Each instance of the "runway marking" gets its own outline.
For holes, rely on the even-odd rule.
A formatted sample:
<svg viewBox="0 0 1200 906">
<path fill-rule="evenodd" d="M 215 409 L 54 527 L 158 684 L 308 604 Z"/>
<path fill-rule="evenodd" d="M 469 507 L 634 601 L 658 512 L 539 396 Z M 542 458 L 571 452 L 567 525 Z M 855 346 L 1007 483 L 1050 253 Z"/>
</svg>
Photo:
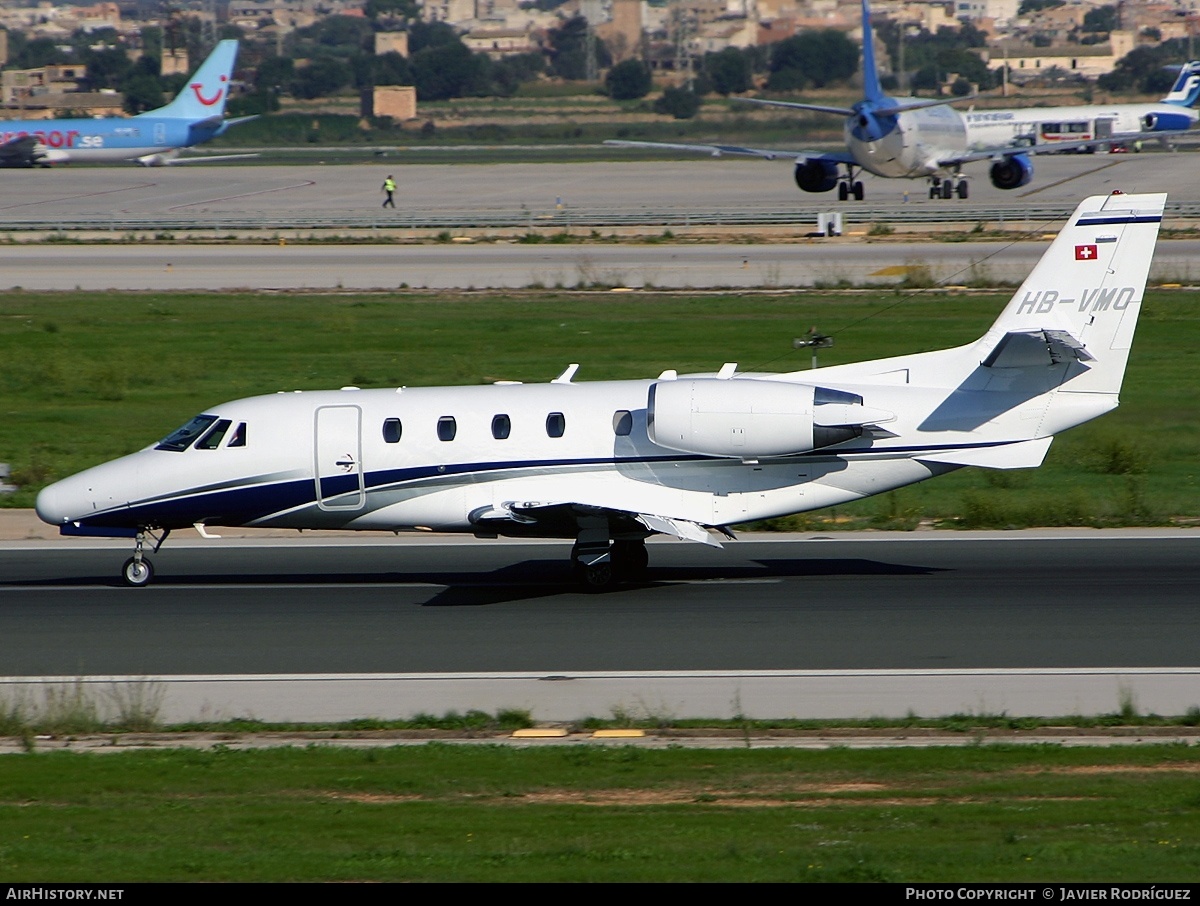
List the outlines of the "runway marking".
<svg viewBox="0 0 1200 906">
<path fill-rule="evenodd" d="M 261 590 L 268 589 L 291 590 L 311 588 L 339 588 L 343 587 L 366 588 L 398 588 L 445 589 L 451 587 L 484 587 L 485 583 L 449 586 L 444 584 L 412 582 L 358 582 L 254 583 L 194 582 L 185 584 L 159 583 L 143 593 L 185 590 Z M 110 591 L 121 593 L 130 593 L 136 591 L 121 585 L 91 585 L 77 584 L 24 586 L 10 584 L 2 586 L 6 592 L 61 592 L 65 591 L 82 592 Z M 487 587 L 496 587 L 488 582 Z"/>
<path fill-rule="evenodd" d="M 7 210 L 25 207 L 31 207 L 74 200 L 74 199 L 98 197 L 138 189 L 157 187 L 157 183 L 145 183 L 119 188 L 93 192 L 78 193 L 72 195 L 2 206 L 0 206 L 0 210 Z"/>
<path fill-rule="evenodd" d="M 1123 160 L 1116 160 L 1098 167 L 1093 170 L 1077 173 L 1066 177 L 1055 182 L 1049 183 L 1024 193 L 1018 197 L 1027 198 L 1045 190 L 1057 187 L 1079 178 L 1101 172 L 1106 169 L 1116 166 L 1125 161 Z"/>
<path fill-rule="evenodd" d="M 167 210 L 172 211 L 184 208 L 216 202 L 257 196 L 294 189 L 311 187 L 317 184 L 315 180 L 304 180 L 294 184 L 244 193 L 215 197 L 169 207 Z"/>
</svg>

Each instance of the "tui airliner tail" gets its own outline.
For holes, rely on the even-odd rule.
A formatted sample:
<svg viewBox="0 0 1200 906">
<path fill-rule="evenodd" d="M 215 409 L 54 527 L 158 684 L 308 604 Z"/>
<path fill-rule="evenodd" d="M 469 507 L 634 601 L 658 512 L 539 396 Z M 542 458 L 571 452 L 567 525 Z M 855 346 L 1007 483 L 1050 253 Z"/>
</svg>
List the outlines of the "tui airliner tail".
<svg viewBox="0 0 1200 906">
<path fill-rule="evenodd" d="M 173 101 L 163 107 L 141 114 L 142 117 L 187 119 L 193 121 L 202 121 L 223 117 L 238 48 L 237 40 L 228 39 L 220 42 Z"/>
</svg>

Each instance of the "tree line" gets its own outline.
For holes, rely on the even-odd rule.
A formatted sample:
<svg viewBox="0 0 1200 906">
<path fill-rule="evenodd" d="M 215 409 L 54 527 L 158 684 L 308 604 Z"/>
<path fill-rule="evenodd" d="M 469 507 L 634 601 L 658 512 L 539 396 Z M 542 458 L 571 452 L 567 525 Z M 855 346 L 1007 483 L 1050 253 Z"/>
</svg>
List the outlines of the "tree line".
<svg viewBox="0 0 1200 906">
<path fill-rule="evenodd" d="M 550 30 L 539 50 L 497 59 L 472 51 L 453 27 L 441 22 L 421 22 L 415 0 L 368 0 L 363 17 L 331 16 L 291 33 L 276 47 L 243 40 L 238 70 L 250 74 L 247 93 L 230 100 L 233 116 L 278 110 L 282 96 L 313 100 L 388 85 L 413 85 L 424 102 L 467 97 L 505 97 L 514 95 L 522 84 L 546 76 L 569 80 L 585 79 L 590 57 L 605 74 L 604 89 L 615 100 L 643 99 L 653 88 L 651 69 L 639 58 L 614 64 L 606 46 L 589 31 L 585 18 L 577 16 Z M 773 44 L 704 54 L 675 75 L 684 85 L 666 90 L 655 103 L 656 111 L 682 119 L 695 114 L 705 94 L 735 95 L 760 87 L 769 91 L 794 92 L 847 83 L 858 72 L 860 48 L 842 32 L 830 29 L 803 32 Z M 10 67 L 33 68 L 58 63 L 83 63 L 83 86 L 89 90 L 114 89 L 124 94 L 127 113 L 138 113 L 162 105 L 183 87 L 187 76 L 161 77 L 159 61 L 165 50 L 184 49 L 195 62 L 219 39 L 244 37 L 234 25 L 220 28 L 189 18 L 142 30 L 143 56 L 129 61 L 112 29 L 75 35 L 68 44 L 45 38 L 28 39 L 18 32 L 9 33 Z M 990 70 L 976 51 L 985 46 L 985 36 L 968 22 L 959 27 L 905 35 L 903 57 L 908 89 L 936 91 L 950 80 L 955 94 L 997 86 L 1001 71 Z M 1104 89 L 1157 92 L 1174 78 L 1162 66 L 1182 59 L 1178 41 L 1138 48 L 1099 84 Z M 374 53 L 375 34 L 382 30 L 402 30 L 408 33 L 408 55 Z M 896 72 L 900 66 L 900 27 L 883 19 L 875 27 Z M 883 87 L 896 90 L 896 79 L 887 77 Z"/>
</svg>

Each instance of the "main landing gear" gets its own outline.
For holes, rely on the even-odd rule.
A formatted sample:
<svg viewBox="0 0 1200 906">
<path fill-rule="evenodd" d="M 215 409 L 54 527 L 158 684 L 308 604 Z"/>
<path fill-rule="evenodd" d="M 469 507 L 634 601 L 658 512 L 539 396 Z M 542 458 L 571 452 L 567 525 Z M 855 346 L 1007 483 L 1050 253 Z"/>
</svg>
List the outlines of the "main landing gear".
<svg viewBox="0 0 1200 906">
<path fill-rule="evenodd" d="M 943 179 L 935 176 L 930 178 L 930 184 L 929 195 L 930 199 L 942 199 L 949 200 L 956 194 L 961 199 L 967 199 L 969 195 L 969 186 L 967 180 L 957 173 L 953 178 Z"/>
<path fill-rule="evenodd" d="M 144 550 L 148 537 L 153 543 L 152 553 L 157 553 L 170 534 L 170 529 L 163 530 L 161 536 L 155 536 L 151 530 L 140 527 L 135 537 L 135 548 L 134 555 L 125 562 L 122 569 L 122 579 L 127 586 L 134 587 L 145 587 L 152 581 L 154 574 L 154 568 L 152 563 L 145 555 Z"/>
<path fill-rule="evenodd" d="M 644 538 L 610 540 L 607 528 L 581 529 L 571 553 L 572 571 L 589 591 L 601 591 L 623 581 L 636 581 L 642 578 L 648 565 L 648 556 Z"/>
<path fill-rule="evenodd" d="M 852 175 L 841 179 L 838 186 L 838 197 L 840 201 L 847 201 L 852 194 L 856 201 L 862 201 L 865 193 L 863 183 L 858 180 L 854 180 Z"/>
</svg>

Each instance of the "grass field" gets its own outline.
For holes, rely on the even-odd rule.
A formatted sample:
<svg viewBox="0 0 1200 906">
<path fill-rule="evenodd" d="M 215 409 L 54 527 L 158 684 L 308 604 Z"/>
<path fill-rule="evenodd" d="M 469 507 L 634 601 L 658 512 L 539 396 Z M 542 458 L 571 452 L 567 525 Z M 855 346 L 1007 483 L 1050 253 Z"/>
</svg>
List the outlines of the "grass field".
<svg viewBox="0 0 1200 906">
<path fill-rule="evenodd" d="M 736 360 L 743 370 L 789 371 L 808 368 L 809 354 L 792 350 L 792 339 L 814 326 L 836 337 L 836 346 L 820 353 L 824 365 L 955 345 L 978 337 L 1001 309 L 1008 295 L 881 291 L 865 292 L 667 294 L 586 292 L 323 294 L 43 294 L 12 292 L 0 296 L 0 461 L 10 462 L 20 491 L 4 499 L 4 506 L 30 506 L 39 487 L 87 466 L 142 448 L 216 402 L 279 390 L 549 380 L 571 362 L 582 363 L 579 379 L 654 377 L 662 370 L 709 371 Z M 912 527 L 922 520 L 963 527 L 1160 524 L 1200 517 L 1200 398 L 1200 295 L 1183 290 L 1148 293 L 1119 411 L 1056 439 L 1045 466 L 1033 472 L 965 471 L 846 507 L 779 521 L 774 527 L 844 526 Z"/>
<path fill-rule="evenodd" d="M 1194 882 L 1200 870 L 1200 750 L 1182 745 L 1091 749 L 1015 746 L 881 750 L 654 750 L 598 747 L 521 748 L 436 744 L 382 749 L 171 750 L 102 755 L 62 753 L 5 756 L 0 766 L 0 875 L 9 883 L 91 881 L 851 881 Z"/>
</svg>

